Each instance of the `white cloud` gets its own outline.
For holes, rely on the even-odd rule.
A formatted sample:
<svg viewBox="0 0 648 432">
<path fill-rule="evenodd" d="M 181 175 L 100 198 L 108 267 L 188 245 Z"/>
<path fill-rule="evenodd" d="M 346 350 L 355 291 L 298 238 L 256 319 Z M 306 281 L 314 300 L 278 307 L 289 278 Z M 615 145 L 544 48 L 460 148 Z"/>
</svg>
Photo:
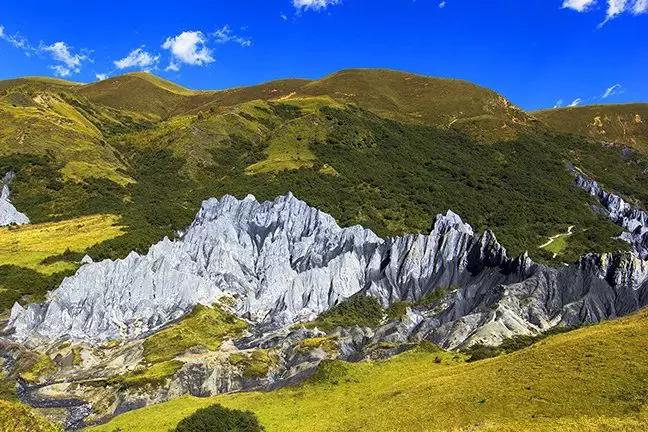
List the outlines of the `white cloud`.
<svg viewBox="0 0 648 432">
<path fill-rule="evenodd" d="M 553 109 L 562 107 L 564 103 L 563 99 L 560 99 L 554 104 Z"/>
<path fill-rule="evenodd" d="M 17 48 L 24 50 L 27 56 L 31 54 L 36 51 L 26 38 L 22 36 L 18 33 L 11 35 L 6 33 L 4 26 L 0 25 L 0 39 L 5 41 Z"/>
<path fill-rule="evenodd" d="M 606 89 L 602 96 L 603 99 L 605 99 L 616 94 L 618 94 L 621 89 L 622 86 L 619 84 L 615 84 Z"/>
<path fill-rule="evenodd" d="M 180 65 L 172 61 L 171 61 L 169 65 L 165 68 L 165 71 L 171 71 L 176 72 L 180 70 Z"/>
<path fill-rule="evenodd" d="M 68 77 L 73 71 L 70 69 L 62 65 L 50 65 L 49 68 L 54 71 L 55 75 L 59 76 L 60 77 Z"/>
<path fill-rule="evenodd" d="M 234 34 L 229 26 L 227 24 L 221 28 L 215 31 L 213 35 L 218 43 L 225 44 L 223 43 L 233 42 L 238 44 L 243 47 L 248 47 L 252 45 L 251 39 Z"/>
<path fill-rule="evenodd" d="M 632 6 L 632 13 L 636 15 L 642 14 L 648 12 L 648 0 L 636 0 Z"/>
<path fill-rule="evenodd" d="M 28 57 L 34 54 L 48 54 L 58 64 L 49 65 L 49 67 L 56 75 L 64 77 L 81 72 L 82 62 L 93 62 L 88 55 L 89 51 L 83 50 L 76 52 L 64 42 L 60 41 L 47 46 L 42 42 L 37 46 L 31 44 L 28 39 L 18 33 L 10 34 L 7 33 L 4 26 L 0 25 L 0 40 L 4 40 L 12 45 L 16 48 L 23 50 Z"/>
<path fill-rule="evenodd" d="M 605 18 L 599 27 L 601 27 L 611 20 L 624 13 L 630 13 L 634 15 L 642 14 L 648 12 L 648 0 L 605 0 L 606 6 Z M 563 8 L 571 9 L 580 12 L 588 12 L 594 9 L 593 6 L 600 2 L 598 0 L 563 0 Z"/>
<path fill-rule="evenodd" d="M 564 0 L 562 7 L 575 10 L 579 12 L 583 12 L 588 10 L 592 6 L 596 3 L 596 0 Z"/>
<path fill-rule="evenodd" d="M 62 63 L 58 65 L 51 65 L 50 68 L 58 75 L 62 77 L 66 77 L 73 73 L 80 73 L 82 62 L 90 60 L 87 55 L 73 52 L 71 48 L 64 42 L 59 41 L 51 45 L 41 45 L 40 50 L 49 53 L 55 61 Z"/>
<path fill-rule="evenodd" d="M 438 7 L 439 5 L 439 8 L 443 8 L 441 9 L 445 8 L 446 4 L 446 2 L 447 1 L 443 0 L 439 3 Z"/>
<path fill-rule="evenodd" d="M 281 13 L 280 16 L 283 21 L 287 21 L 288 19 L 287 15 L 283 13 Z"/>
<path fill-rule="evenodd" d="M 108 78 L 108 74 L 102 73 L 97 73 L 95 76 L 98 81 L 102 81 Z"/>
<path fill-rule="evenodd" d="M 134 67 L 145 68 L 149 68 L 153 66 L 158 62 L 160 57 L 152 54 L 146 51 L 141 48 L 136 48 L 130 52 L 127 56 L 119 60 L 113 61 L 114 65 L 119 69 L 125 69 Z"/>
<path fill-rule="evenodd" d="M 192 65 L 205 65 L 213 62 L 212 51 L 206 45 L 207 40 L 203 33 L 199 31 L 186 31 L 176 36 L 167 38 L 162 47 L 170 51 L 173 58 L 166 70 L 170 70 L 175 71 L 179 70 L 181 63 Z"/>
<path fill-rule="evenodd" d="M 580 98 L 575 98 L 577 99 L 573 100 L 571 104 L 569 104 L 569 107 L 575 107 L 581 105 L 582 101 L 582 99 Z"/>
<path fill-rule="evenodd" d="M 309 10 L 309 9 L 318 11 L 324 9 L 326 9 L 328 6 L 340 4 L 341 0 L 293 0 L 293 5 L 296 9 L 301 10 Z"/>
<path fill-rule="evenodd" d="M 624 12 L 628 4 L 628 0 L 608 0 L 608 4 L 605 21 L 602 24 L 612 19 L 618 15 Z"/>
</svg>

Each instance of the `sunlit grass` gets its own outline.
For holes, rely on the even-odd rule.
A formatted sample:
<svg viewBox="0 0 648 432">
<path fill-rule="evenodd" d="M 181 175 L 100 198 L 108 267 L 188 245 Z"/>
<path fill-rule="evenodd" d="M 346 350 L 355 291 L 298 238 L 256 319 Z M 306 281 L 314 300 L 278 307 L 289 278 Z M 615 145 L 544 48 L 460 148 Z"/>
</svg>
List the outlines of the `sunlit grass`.
<svg viewBox="0 0 648 432">
<path fill-rule="evenodd" d="M 216 307 L 197 305 L 192 312 L 179 322 L 147 338 L 144 344 L 144 356 L 147 362 L 152 363 L 170 360 L 194 346 L 200 346 L 210 350 L 217 350 L 225 338 L 234 338 L 240 335 L 247 327 L 246 323 L 233 315 L 227 313 Z"/>
<path fill-rule="evenodd" d="M 0 400 L 0 431 L 15 432 L 59 432 L 61 429 L 53 425 L 26 406 L 15 402 Z"/>
<path fill-rule="evenodd" d="M 115 432 L 118 428 L 135 432 L 167 430 L 197 409 L 215 403 L 229 407 L 254 411 L 268 432 L 293 430 L 317 432 L 332 431 L 561 431 L 568 430 L 591 431 L 643 431 L 648 420 L 646 389 L 648 385 L 648 310 L 625 318 L 551 337 L 521 351 L 473 363 L 464 363 L 462 356 L 453 353 L 412 351 L 388 360 L 350 364 L 338 362 L 329 365 L 311 381 L 297 387 L 268 392 L 231 394 L 208 398 L 185 397 L 121 415 L 106 424 L 90 430 Z"/>
<path fill-rule="evenodd" d="M 170 361 L 165 361 L 137 371 L 127 373 L 116 377 L 111 380 L 111 384 L 116 384 L 123 388 L 129 388 L 140 387 L 148 385 L 158 385 L 174 375 L 183 366 L 183 362 L 172 360 Z"/>
<path fill-rule="evenodd" d="M 70 161 L 60 170 L 64 177 L 64 178 L 79 182 L 86 178 L 94 177 L 99 178 L 106 178 L 122 186 L 125 186 L 131 183 L 135 183 L 133 179 L 119 172 L 115 166 L 101 162 L 92 163 L 81 161 Z"/>
<path fill-rule="evenodd" d="M 303 115 L 287 122 L 273 130 L 268 142 L 267 158 L 249 166 L 246 170 L 246 174 L 251 175 L 263 173 L 293 170 L 312 167 L 317 158 L 310 147 L 309 143 L 325 139 L 327 132 L 324 121 L 319 111 L 325 107 L 343 108 L 343 105 L 326 96 L 324 97 L 312 97 L 282 98 L 281 103 L 298 108 Z M 333 167 L 327 166 L 319 171 L 331 175 L 338 175 Z"/>
<path fill-rule="evenodd" d="M 55 372 L 57 368 L 53 361 L 50 358 L 50 357 L 44 354 L 40 354 L 36 360 L 27 368 L 20 373 L 20 377 L 24 380 L 30 382 L 36 382 L 42 377 L 48 374 Z"/>
<path fill-rule="evenodd" d="M 42 263 L 43 259 L 61 254 L 67 250 L 74 252 L 80 252 L 105 240 L 119 236 L 123 234 L 123 227 L 118 225 L 119 217 L 115 215 L 103 214 L 83 217 L 57 222 L 28 225 L 0 229 L 0 265 L 14 265 L 29 268 L 44 274 L 51 274 L 75 267 L 74 263 L 59 261 L 47 264 Z"/>
</svg>

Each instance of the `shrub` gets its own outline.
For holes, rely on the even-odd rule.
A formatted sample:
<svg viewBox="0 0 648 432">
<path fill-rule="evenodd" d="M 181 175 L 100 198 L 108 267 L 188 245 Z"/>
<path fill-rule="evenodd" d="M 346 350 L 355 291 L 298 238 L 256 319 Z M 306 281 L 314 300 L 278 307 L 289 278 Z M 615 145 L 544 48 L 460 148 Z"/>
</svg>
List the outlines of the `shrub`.
<svg viewBox="0 0 648 432">
<path fill-rule="evenodd" d="M 235 366 L 239 366 L 241 368 L 244 378 L 257 378 L 266 376 L 269 372 L 272 366 L 276 365 L 277 361 L 276 355 L 265 349 L 257 349 L 250 354 L 236 353 L 232 353 L 228 358 L 229 363 Z"/>
<path fill-rule="evenodd" d="M 317 319 L 305 325 L 310 328 L 316 327 L 324 331 L 330 331 L 338 327 L 351 327 L 356 325 L 366 327 L 377 327 L 382 320 L 384 312 L 378 300 L 374 297 L 359 294 L 351 296 L 320 315 Z"/>
<path fill-rule="evenodd" d="M 0 400 L 0 431 L 23 432 L 59 432 L 62 430 L 57 426 L 52 424 L 27 406 L 20 403 Z"/>
<path fill-rule="evenodd" d="M 337 385 L 342 381 L 349 381 L 349 364 L 340 360 L 324 360 L 319 365 L 315 372 L 308 380 L 309 383 L 316 384 L 328 384 Z"/>
<path fill-rule="evenodd" d="M 497 356 L 503 353 L 502 349 L 498 347 L 484 345 L 482 344 L 474 344 L 464 351 L 469 357 L 466 361 L 471 362 L 481 360 Z"/>
<path fill-rule="evenodd" d="M 200 409 L 188 417 L 182 420 L 176 427 L 175 432 L 261 432 L 265 430 L 253 413 L 249 411 L 243 411 L 225 408 L 219 405 L 213 405 L 206 408 Z"/>
<path fill-rule="evenodd" d="M 489 346 L 481 344 L 475 344 L 463 351 L 469 356 L 468 362 L 476 361 L 517 351 L 528 347 L 548 337 L 570 331 L 575 329 L 575 327 L 557 327 L 536 335 L 519 335 L 504 339 L 499 346 Z"/>
<path fill-rule="evenodd" d="M 403 318 L 407 312 L 407 308 L 411 306 L 411 302 L 405 301 L 396 301 L 390 305 L 386 312 L 387 318 L 390 321 L 399 320 Z"/>
</svg>

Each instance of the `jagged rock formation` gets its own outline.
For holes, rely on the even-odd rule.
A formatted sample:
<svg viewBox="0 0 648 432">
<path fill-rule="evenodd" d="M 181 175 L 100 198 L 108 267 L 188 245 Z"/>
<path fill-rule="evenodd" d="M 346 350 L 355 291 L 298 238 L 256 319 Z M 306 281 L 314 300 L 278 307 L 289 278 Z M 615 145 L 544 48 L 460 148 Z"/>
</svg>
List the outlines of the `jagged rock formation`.
<svg viewBox="0 0 648 432">
<path fill-rule="evenodd" d="M 332 217 L 287 194 L 269 202 L 258 203 L 251 195 L 242 200 L 229 196 L 205 201 L 191 226 L 179 241 L 163 240 L 143 255 L 132 253 L 124 259 L 85 264 L 48 296 L 48 302 L 25 309 L 15 304 L 9 324 L 18 340 L 71 338 L 93 342 L 117 338 L 137 338 L 183 315 L 199 303 L 210 304 L 225 294 L 237 298 L 237 313 L 267 330 L 314 317 L 355 292 L 376 296 L 384 306 L 396 300 L 414 301 L 441 288 L 446 294 L 428 309 L 411 311 L 407 318 L 366 336 L 373 339 L 414 340 L 427 339 L 451 348 L 478 342 L 495 344 L 507 336 L 540 332 L 559 324 L 571 326 L 626 314 L 648 303 L 648 264 L 630 253 L 584 257 L 576 264 L 557 269 L 533 263 L 526 255 L 511 259 L 490 231 L 478 235 L 453 212 L 438 216 L 430 233 L 384 239 L 361 227 L 340 228 Z"/>
<path fill-rule="evenodd" d="M 595 181 L 581 174 L 577 174 L 575 182 L 578 186 L 586 191 L 591 195 L 597 198 L 603 207 L 601 211 L 615 223 L 627 230 L 619 237 L 631 244 L 637 255 L 643 259 L 648 259 L 648 213 L 632 206 L 617 195 L 606 191 Z"/>
<path fill-rule="evenodd" d="M 0 195 L 0 226 L 29 224 L 30 222 L 28 217 L 24 214 L 18 211 L 10 201 L 10 191 L 9 187 L 16 174 L 10 171 L 5 174 L 0 183 L 2 187 Z"/>
</svg>

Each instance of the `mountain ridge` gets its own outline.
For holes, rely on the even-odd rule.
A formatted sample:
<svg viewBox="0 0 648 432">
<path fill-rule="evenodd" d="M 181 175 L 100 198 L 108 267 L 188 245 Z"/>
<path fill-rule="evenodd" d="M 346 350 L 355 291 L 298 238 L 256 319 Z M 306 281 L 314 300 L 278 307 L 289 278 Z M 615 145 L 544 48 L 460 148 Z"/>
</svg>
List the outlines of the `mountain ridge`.
<svg viewBox="0 0 648 432">
<path fill-rule="evenodd" d="M 648 151 L 648 103 L 626 103 L 622 104 L 602 104 L 560 108 L 549 110 L 542 110 L 531 113 L 536 117 L 553 128 L 564 132 L 583 135 L 596 140 L 628 146 L 633 150 L 645 153 Z"/>
</svg>

